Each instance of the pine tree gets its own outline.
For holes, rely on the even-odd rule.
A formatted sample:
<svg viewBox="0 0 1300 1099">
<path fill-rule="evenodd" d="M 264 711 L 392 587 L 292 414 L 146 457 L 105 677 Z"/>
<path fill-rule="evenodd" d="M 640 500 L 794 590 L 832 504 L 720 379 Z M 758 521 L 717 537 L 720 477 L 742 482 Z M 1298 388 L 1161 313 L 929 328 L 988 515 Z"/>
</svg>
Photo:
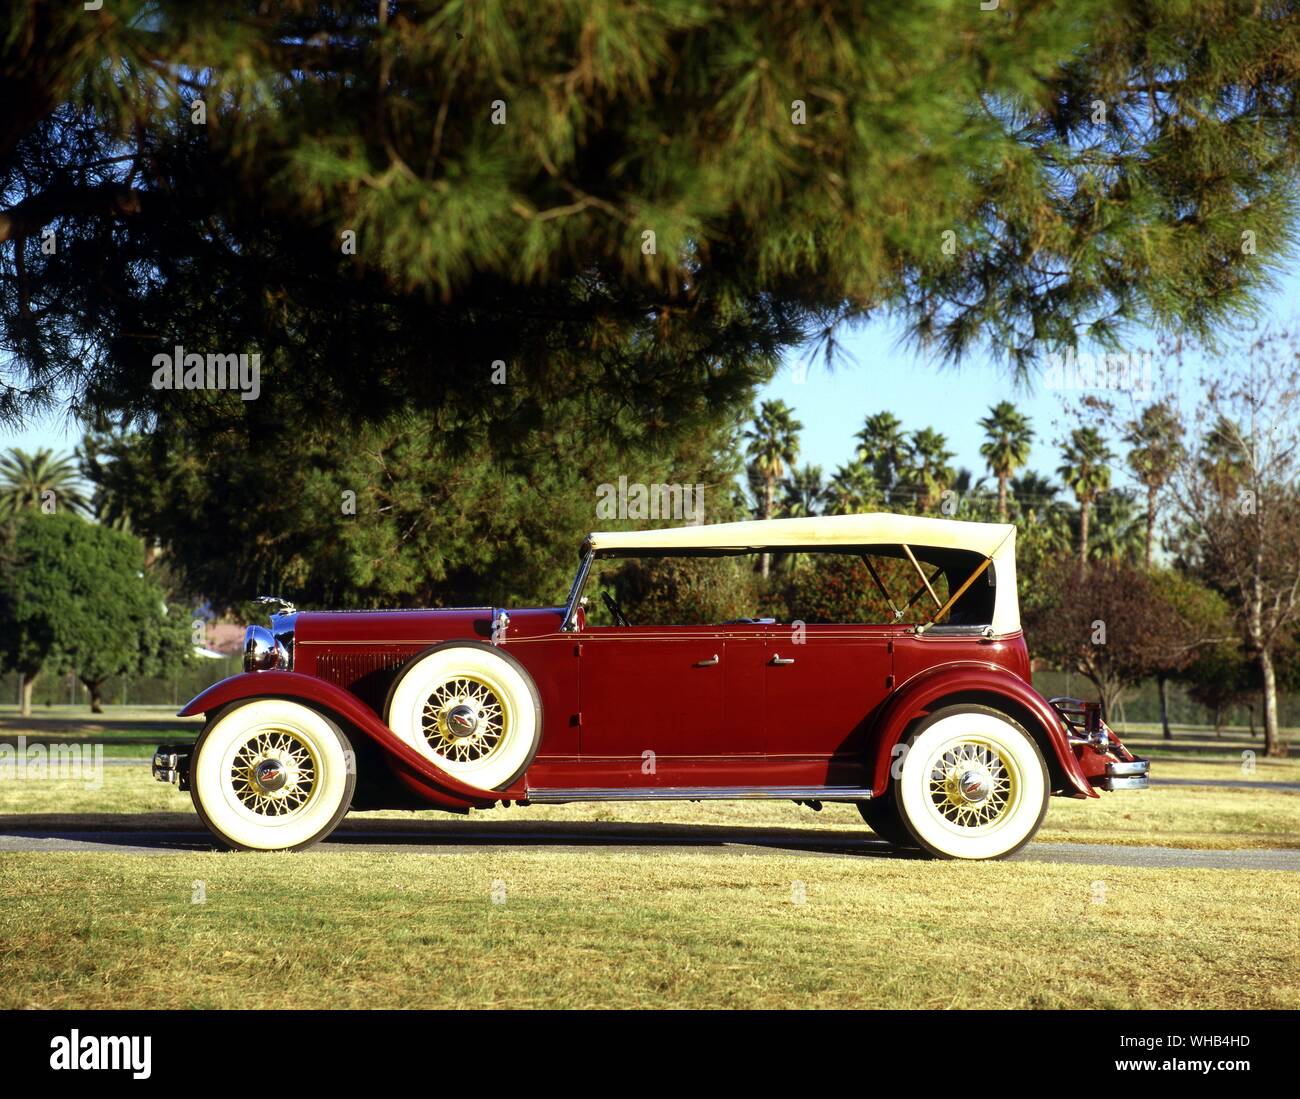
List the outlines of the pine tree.
<svg viewBox="0 0 1300 1099">
<path fill-rule="evenodd" d="M 280 423 L 377 421 L 410 403 L 467 421 L 454 427 L 500 440 L 536 429 L 557 393 L 593 392 L 592 430 L 603 430 L 621 401 L 648 435 L 672 430 L 677 406 L 734 398 L 810 336 L 888 308 L 908 319 L 911 336 L 956 359 L 980 344 L 1006 353 L 1020 371 L 1083 334 L 1113 348 L 1135 324 L 1151 324 L 1202 340 L 1257 303 L 1295 238 L 1300 18 L 1293 5 L 1095 0 L 982 8 L 968 0 L 710 5 L 687 0 L 589 5 L 553 0 L 514 5 L 197 5 L 179 0 L 120 0 L 88 13 L 82 5 L 3 0 L 0 28 L 0 319 L 0 416 L 14 417 L 74 394 L 82 409 L 129 413 L 140 422 L 186 418 L 195 433 L 246 416 L 269 438 Z M 176 347 L 261 354 L 264 394 L 276 393 L 275 410 L 215 400 L 177 408 L 173 393 L 152 389 L 153 357 Z M 489 383 L 498 362 L 510 384 Z"/>
</svg>

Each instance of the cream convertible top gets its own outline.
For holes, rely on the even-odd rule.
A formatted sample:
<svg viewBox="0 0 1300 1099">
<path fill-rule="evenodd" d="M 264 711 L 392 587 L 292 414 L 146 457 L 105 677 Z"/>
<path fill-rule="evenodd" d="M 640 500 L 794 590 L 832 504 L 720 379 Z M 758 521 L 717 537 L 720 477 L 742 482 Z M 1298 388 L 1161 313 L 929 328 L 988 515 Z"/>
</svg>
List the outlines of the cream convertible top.
<svg viewBox="0 0 1300 1099">
<path fill-rule="evenodd" d="M 757 551 L 770 548 L 900 546 L 907 552 L 922 547 L 976 552 L 992 564 L 996 580 L 996 595 L 992 626 L 996 635 L 1009 634 L 1020 630 L 1015 569 L 1015 526 L 1007 524 L 991 524 L 882 513 L 867 513 L 850 515 L 764 520 L 705 525 L 690 525 L 647 531 L 593 532 L 586 539 L 585 548 L 599 554 L 615 555 L 696 550 Z"/>
</svg>

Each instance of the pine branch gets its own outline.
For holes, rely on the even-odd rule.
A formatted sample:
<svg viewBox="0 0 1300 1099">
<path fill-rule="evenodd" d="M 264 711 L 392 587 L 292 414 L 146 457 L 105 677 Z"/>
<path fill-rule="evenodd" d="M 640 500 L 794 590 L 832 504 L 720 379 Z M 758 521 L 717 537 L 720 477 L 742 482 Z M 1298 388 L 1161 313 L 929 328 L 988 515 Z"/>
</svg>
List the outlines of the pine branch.
<svg viewBox="0 0 1300 1099">
<path fill-rule="evenodd" d="M 56 186 L 36 194 L 5 210 L 0 210 L 0 244 L 9 240 L 21 240 L 36 233 L 56 219 L 62 217 L 125 217 L 138 215 L 153 196 L 141 190 L 116 184 L 84 187 Z"/>
</svg>

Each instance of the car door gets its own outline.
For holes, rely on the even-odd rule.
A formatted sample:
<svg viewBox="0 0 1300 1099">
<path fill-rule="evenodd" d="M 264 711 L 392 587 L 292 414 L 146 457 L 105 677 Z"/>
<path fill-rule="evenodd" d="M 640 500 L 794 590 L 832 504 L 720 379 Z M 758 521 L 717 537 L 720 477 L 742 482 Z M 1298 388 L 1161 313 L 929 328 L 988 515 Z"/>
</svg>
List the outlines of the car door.
<svg viewBox="0 0 1300 1099">
<path fill-rule="evenodd" d="M 888 627 L 857 625 L 772 626 L 766 632 L 764 650 L 765 748 L 773 785 L 853 785 L 862 779 L 867 736 L 873 712 L 892 690 L 892 639 L 898 631 Z"/>
<path fill-rule="evenodd" d="M 710 784 L 716 780 L 716 766 L 740 747 L 724 735 L 726 652 L 722 630 L 687 626 L 587 627 L 579 637 L 579 737 L 583 768 L 590 773 L 590 785 L 657 785 Z M 755 737 L 754 750 L 761 750 L 761 738 Z"/>
</svg>

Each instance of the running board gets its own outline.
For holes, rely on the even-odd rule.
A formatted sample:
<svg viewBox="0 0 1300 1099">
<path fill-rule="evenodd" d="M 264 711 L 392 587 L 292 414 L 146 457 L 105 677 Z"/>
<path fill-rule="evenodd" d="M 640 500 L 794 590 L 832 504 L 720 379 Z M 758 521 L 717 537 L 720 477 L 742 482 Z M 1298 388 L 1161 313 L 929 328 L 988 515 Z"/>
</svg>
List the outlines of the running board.
<svg viewBox="0 0 1300 1099">
<path fill-rule="evenodd" d="M 872 799 L 872 792 L 870 788 L 813 786 L 747 786 L 743 787 L 574 788 L 570 789 L 553 788 L 529 789 L 524 801 L 534 803 L 556 803 L 586 801 L 600 801 L 739 800 L 754 799 L 836 801 L 860 801 Z"/>
</svg>

